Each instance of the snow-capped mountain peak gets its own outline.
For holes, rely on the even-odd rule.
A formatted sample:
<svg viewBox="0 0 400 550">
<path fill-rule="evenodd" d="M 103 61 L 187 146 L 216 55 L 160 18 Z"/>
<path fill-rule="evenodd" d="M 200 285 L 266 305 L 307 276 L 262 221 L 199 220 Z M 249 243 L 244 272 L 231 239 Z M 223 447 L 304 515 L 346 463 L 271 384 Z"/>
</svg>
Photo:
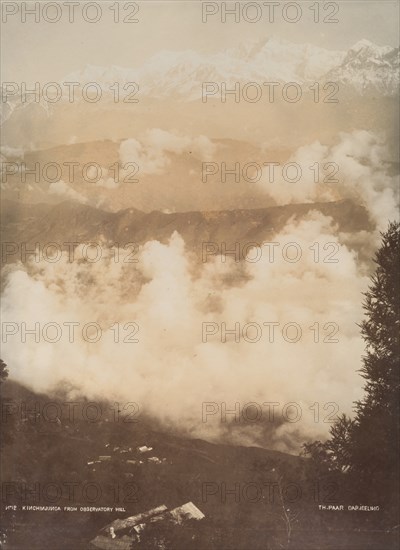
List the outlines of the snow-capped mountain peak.
<svg viewBox="0 0 400 550">
<path fill-rule="evenodd" d="M 350 48 L 341 65 L 328 72 L 324 79 L 337 82 L 350 87 L 360 94 L 373 93 L 377 93 L 388 96 L 397 94 L 399 90 L 399 49 L 388 46 L 379 46 L 365 39 L 358 42 Z"/>
<path fill-rule="evenodd" d="M 377 45 L 366 39 L 361 39 L 356 43 L 349 49 L 349 53 L 354 52 L 358 53 L 361 51 L 368 51 L 368 53 L 373 55 L 380 56 L 390 52 L 393 48 L 389 46 L 381 46 Z"/>
<path fill-rule="evenodd" d="M 96 82 L 106 91 L 116 82 L 123 84 L 134 81 L 139 84 L 140 91 L 148 97 L 163 98 L 174 96 L 187 100 L 192 100 L 200 98 L 203 82 L 225 82 L 231 87 L 237 82 L 296 82 L 300 84 L 309 84 L 318 81 L 332 81 L 352 87 L 357 92 L 377 91 L 386 95 L 392 95 L 397 92 L 399 83 L 398 68 L 398 54 L 395 48 L 388 46 L 380 46 L 365 39 L 360 40 L 347 51 L 330 50 L 311 44 L 295 44 L 276 37 L 267 37 L 260 40 L 251 40 L 230 48 L 211 54 L 206 54 L 192 50 L 174 51 L 159 51 L 139 67 L 127 68 L 117 66 L 105 67 L 87 65 L 83 70 L 68 75 L 63 82 L 77 81 L 83 83 Z"/>
</svg>

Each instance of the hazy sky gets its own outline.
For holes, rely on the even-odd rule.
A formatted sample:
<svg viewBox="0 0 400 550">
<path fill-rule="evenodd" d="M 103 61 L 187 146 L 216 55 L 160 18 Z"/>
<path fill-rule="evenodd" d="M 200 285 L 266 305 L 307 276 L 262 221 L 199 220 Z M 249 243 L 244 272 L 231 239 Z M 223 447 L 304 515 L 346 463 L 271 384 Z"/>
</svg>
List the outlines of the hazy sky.
<svg viewBox="0 0 400 550">
<path fill-rule="evenodd" d="M 288 23 L 283 19 L 282 8 L 288 2 L 282 2 L 276 9 L 274 22 L 270 24 L 265 2 L 258 2 L 262 9 L 260 20 L 254 23 L 245 22 L 242 12 L 240 23 L 235 23 L 232 16 L 225 23 L 221 23 L 221 12 L 209 17 L 207 23 L 202 23 L 202 1 L 166 0 L 136 2 L 140 7 L 138 14 L 139 23 L 114 23 L 111 6 L 116 2 L 98 2 L 102 9 L 101 20 L 96 23 L 89 23 L 83 20 L 82 6 L 89 3 L 80 0 L 74 23 L 68 22 L 68 8 L 64 5 L 60 21 L 55 23 L 46 22 L 40 12 L 40 22 L 35 22 L 33 16 L 27 16 L 27 22 L 21 22 L 22 3 L 31 8 L 33 3 L 1 1 L 3 14 L 2 33 L 2 78 L 7 81 L 40 81 L 59 80 L 71 72 L 83 68 L 86 64 L 134 67 L 139 65 L 157 51 L 165 49 L 177 50 L 188 49 L 210 52 L 236 45 L 242 41 L 263 39 L 273 36 L 301 43 L 313 43 L 332 49 L 346 49 L 360 39 L 366 38 L 378 44 L 397 46 L 399 41 L 399 5 L 397 1 L 338 1 L 339 12 L 331 17 L 339 19 L 338 23 L 315 23 L 310 6 L 316 2 L 298 1 L 303 13 L 298 23 Z M 334 2 L 321 2 L 321 19 L 328 16 L 334 9 Z M 131 12 L 127 2 L 120 1 L 121 18 Z M 5 10 L 12 10 L 11 4 L 18 7 L 18 13 L 8 16 L 4 23 Z M 247 12 L 249 20 L 255 17 L 254 7 Z M 287 11 L 288 17 L 293 19 L 295 12 Z M 55 12 L 49 8 L 49 17 L 54 17 Z M 94 17 L 94 11 L 87 11 L 88 17 Z M 255 3 L 241 2 L 242 5 Z M 49 2 L 39 2 L 42 6 Z"/>
</svg>

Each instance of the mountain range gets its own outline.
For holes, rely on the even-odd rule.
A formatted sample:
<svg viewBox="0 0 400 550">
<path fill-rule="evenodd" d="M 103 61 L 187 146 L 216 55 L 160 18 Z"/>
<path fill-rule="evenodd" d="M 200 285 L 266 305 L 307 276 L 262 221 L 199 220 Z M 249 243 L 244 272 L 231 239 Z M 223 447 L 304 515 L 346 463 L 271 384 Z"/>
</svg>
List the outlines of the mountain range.
<svg viewBox="0 0 400 550">
<path fill-rule="evenodd" d="M 235 47 L 211 54 L 200 53 L 192 50 L 173 51 L 163 50 L 154 55 L 140 66 L 132 67 L 86 65 L 82 69 L 66 75 L 60 84 L 67 82 L 77 82 L 82 85 L 92 82 L 98 84 L 103 91 L 108 91 L 112 95 L 111 86 L 116 83 L 122 86 L 130 82 L 138 83 L 141 95 L 154 98 L 178 97 L 187 101 L 201 98 L 203 82 L 225 82 L 229 85 L 233 85 L 237 82 L 278 82 L 283 83 L 294 82 L 305 85 L 320 81 L 324 82 L 333 81 L 353 88 L 357 93 L 378 92 L 383 95 L 392 96 L 398 92 L 399 82 L 399 49 L 388 46 L 380 46 L 365 39 L 359 41 L 346 51 L 331 50 L 310 44 L 297 44 L 276 38 L 270 38 L 258 42 L 250 41 L 242 43 Z M 2 121 L 6 120 L 17 106 L 21 96 L 17 95 L 2 102 Z M 51 102 L 44 100 L 39 103 L 44 110 L 51 110 Z M 27 96 L 24 106 L 33 100 L 33 96 Z M 63 94 L 67 94 L 67 87 Z"/>
<path fill-rule="evenodd" d="M 352 232 L 371 229 L 371 224 L 366 209 L 348 200 L 324 203 L 295 204 L 286 206 L 245 210 L 202 212 L 182 212 L 169 214 L 158 211 L 147 213 L 131 208 L 114 213 L 67 201 L 54 206 L 46 204 L 29 205 L 5 200 L 2 203 L 2 225 L 3 243 L 25 244 L 28 249 L 51 242 L 61 244 L 67 242 L 104 242 L 111 246 L 116 243 L 120 246 L 133 242 L 140 245 L 152 240 L 166 243 L 176 230 L 184 240 L 187 251 L 195 254 L 200 259 L 202 255 L 203 242 L 226 243 L 226 250 L 235 249 L 235 243 L 246 244 L 250 242 L 261 244 L 283 229 L 290 219 L 301 220 L 313 210 L 331 217 L 341 231 Z M 8 262 L 16 262 L 22 257 L 19 252 L 4 259 Z"/>
<path fill-rule="evenodd" d="M 28 95 L 24 103 L 19 92 L 2 100 L 1 106 L 3 145 L 30 150 L 47 148 L 58 145 L 103 139 L 116 140 L 138 135 L 150 128 L 174 129 L 197 135 L 202 134 L 214 139 L 229 138 L 256 143 L 272 140 L 282 146 L 296 146 L 317 139 L 328 139 L 339 132 L 362 128 L 397 133 L 399 72 L 399 49 L 377 45 L 363 39 L 346 51 L 329 50 L 309 44 L 295 44 L 279 39 L 272 38 L 259 42 L 245 42 L 233 48 L 210 54 L 191 51 L 160 51 L 138 67 L 100 66 L 89 65 L 64 77 L 59 84 L 63 95 L 53 104 L 40 95 L 38 99 Z M 301 102 L 293 103 L 282 100 L 283 84 L 293 81 L 302 88 Z M 253 82 L 259 84 L 262 94 L 259 101 L 254 103 L 243 100 L 243 85 Z M 83 85 L 95 81 L 101 94 L 100 101 L 91 103 L 82 99 Z M 238 104 L 231 94 L 225 104 L 221 100 L 222 82 L 230 90 L 239 84 L 241 100 Z M 323 88 L 327 82 L 335 82 L 339 87 L 334 95 L 339 103 L 327 103 L 323 101 L 332 90 Z M 216 82 L 217 93 L 207 96 L 207 102 L 202 101 L 203 82 Z M 270 103 L 266 82 L 277 82 L 277 101 Z M 70 102 L 66 82 L 80 82 Z M 320 83 L 320 100 L 316 102 L 312 85 Z M 117 101 L 115 95 L 118 87 L 119 93 Z"/>
<path fill-rule="evenodd" d="M 259 42 L 250 42 L 210 55 L 201 54 L 192 50 L 180 51 L 160 51 L 140 67 L 131 69 L 114 66 L 108 68 L 89 65 L 82 70 L 67 76 L 64 82 L 97 82 L 105 91 L 115 82 L 122 84 L 129 82 L 139 83 L 141 93 L 151 97 L 160 98 L 176 95 L 185 100 L 193 100 L 201 98 L 202 82 L 225 82 L 231 86 L 238 82 L 294 82 L 305 85 L 320 81 L 332 81 L 352 87 L 361 94 L 373 91 L 390 96 L 396 94 L 399 86 L 399 49 L 388 46 L 379 46 L 367 40 L 360 40 L 347 51 L 328 50 L 311 44 L 295 44 L 281 39 L 272 38 Z"/>
</svg>

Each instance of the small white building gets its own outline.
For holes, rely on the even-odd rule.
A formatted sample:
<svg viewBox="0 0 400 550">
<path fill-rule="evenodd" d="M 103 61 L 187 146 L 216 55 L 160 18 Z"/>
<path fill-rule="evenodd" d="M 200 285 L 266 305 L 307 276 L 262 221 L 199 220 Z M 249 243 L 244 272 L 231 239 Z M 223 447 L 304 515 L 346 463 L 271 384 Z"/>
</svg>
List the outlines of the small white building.
<svg viewBox="0 0 400 550">
<path fill-rule="evenodd" d="M 137 448 L 140 453 L 144 453 L 149 452 L 153 450 L 153 447 L 149 447 L 145 445 L 144 446 L 140 446 Z"/>
<path fill-rule="evenodd" d="M 146 460 L 148 460 L 148 462 L 152 462 L 156 464 L 161 464 L 162 462 L 158 457 L 152 456 L 154 457 L 150 457 Z"/>
<path fill-rule="evenodd" d="M 99 457 L 99 461 L 104 462 L 109 461 L 111 460 L 111 456 L 109 455 L 100 455 Z"/>
</svg>

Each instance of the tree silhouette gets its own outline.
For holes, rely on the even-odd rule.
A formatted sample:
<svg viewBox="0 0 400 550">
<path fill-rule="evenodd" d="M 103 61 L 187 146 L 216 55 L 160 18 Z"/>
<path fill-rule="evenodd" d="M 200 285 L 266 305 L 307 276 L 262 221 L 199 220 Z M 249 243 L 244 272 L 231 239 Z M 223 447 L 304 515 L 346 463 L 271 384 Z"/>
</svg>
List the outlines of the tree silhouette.
<svg viewBox="0 0 400 550">
<path fill-rule="evenodd" d="M 374 259 L 377 267 L 365 296 L 364 307 L 366 318 L 360 325 L 362 335 L 366 343 L 366 354 L 363 358 L 361 374 L 366 381 L 364 388 L 366 394 L 362 400 L 355 403 L 355 416 L 354 421 L 343 415 L 335 422 L 330 431 L 330 439 L 324 443 L 318 441 L 303 445 L 305 453 L 310 455 L 318 469 L 343 472 L 348 472 L 359 487 L 368 487 L 369 493 L 375 496 L 381 495 L 387 503 L 395 504 L 397 498 L 399 443 L 399 376 L 400 334 L 400 294 L 399 290 L 400 272 L 400 223 L 394 222 L 389 224 L 388 230 L 382 234 L 382 243 Z M 396 504 L 391 509 L 396 510 Z"/>
<path fill-rule="evenodd" d="M 15 419 L 13 415 L 7 413 L 12 412 L 12 407 L 7 407 L 7 400 L 4 400 L 2 392 L 0 392 L 0 404 L 1 408 L 0 423 L 0 441 L 2 445 L 12 443 L 14 439 L 15 423 Z M 9 372 L 6 363 L 0 358 L 0 386 L 7 379 Z"/>
<path fill-rule="evenodd" d="M 5 381 L 9 374 L 6 363 L 1 359 L 0 360 L 0 384 Z"/>
<path fill-rule="evenodd" d="M 387 231 L 383 236 L 382 244 L 374 260 L 377 265 L 377 269 L 371 280 L 371 284 L 365 295 L 364 307 L 367 318 L 361 324 L 361 332 L 366 344 L 366 351 L 361 372 L 366 381 L 364 398 L 356 404 L 356 415 L 352 435 L 352 467 L 360 472 L 365 482 L 372 479 L 386 491 L 398 478 L 399 434 L 399 369 L 400 335 L 400 294 L 399 290 L 400 272 L 400 223 L 391 223 Z"/>
</svg>

